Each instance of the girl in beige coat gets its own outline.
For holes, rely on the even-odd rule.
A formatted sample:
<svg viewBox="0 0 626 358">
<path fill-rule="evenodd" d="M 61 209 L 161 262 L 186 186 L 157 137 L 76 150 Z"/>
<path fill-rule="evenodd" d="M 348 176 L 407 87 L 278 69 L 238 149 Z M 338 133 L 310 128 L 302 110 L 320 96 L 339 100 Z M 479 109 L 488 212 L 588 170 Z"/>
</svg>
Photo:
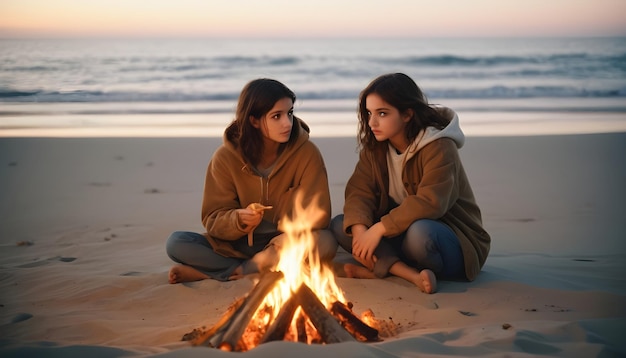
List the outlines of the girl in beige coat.
<svg viewBox="0 0 626 358">
<path fill-rule="evenodd" d="M 465 143 L 456 112 L 446 108 L 429 105 L 422 92 L 412 79 L 400 73 L 379 76 L 361 92 L 359 108 L 359 142 L 361 149 L 359 160 L 345 190 L 344 214 L 334 218 L 330 226 L 340 244 L 362 265 L 346 264 L 344 268 L 347 276 L 365 278 L 384 277 L 390 274 L 409 280 L 426 293 L 436 292 L 437 278 L 473 280 L 484 265 L 490 246 L 490 235 L 483 229 L 481 215 L 457 150 Z"/>
<path fill-rule="evenodd" d="M 169 274 L 170 283 L 193 281 L 209 278 L 220 280 L 237 279 L 246 274 L 272 268 L 278 261 L 277 248 L 284 236 L 278 223 L 285 218 L 294 219 L 294 210 L 297 205 L 317 205 L 321 215 L 312 223 L 320 260 L 329 262 L 335 255 L 337 244 L 328 228 L 330 220 L 331 204 L 326 168 L 320 151 L 309 139 L 309 127 L 292 113 L 296 95 L 280 82 L 270 79 L 256 79 L 247 84 L 242 91 L 239 100 L 235 119 L 224 132 L 223 145 L 216 150 L 211 159 L 207 169 L 202 207 L 202 223 L 206 230 L 204 234 L 182 231 L 173 232 L 166 244 L 167 255 L 178 264 L 172 267 Z"/>
</svg>

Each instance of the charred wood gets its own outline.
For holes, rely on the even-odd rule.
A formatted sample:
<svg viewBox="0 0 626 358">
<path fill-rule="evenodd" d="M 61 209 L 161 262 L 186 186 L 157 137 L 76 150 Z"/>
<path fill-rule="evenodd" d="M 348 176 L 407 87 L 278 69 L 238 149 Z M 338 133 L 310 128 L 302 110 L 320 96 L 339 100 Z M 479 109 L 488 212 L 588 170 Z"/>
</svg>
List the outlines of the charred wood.
<svg viewBox="0 0 626 358">
<path fill-rule="evenodd" d="M 223 335 L 220 342 L 216 347 L 226 350 L 233 350 L 236 346 L 251 319 L 269 292 L 273 290 L 278 280 L 282 279 L 285 275 L 281 272 L 267 272 L 261 276 L 259 281 L 247 297 L 244 303 L 240 308 L 231 321 L 231 323 Z"/>
<path fill-rule="evenodd" d="M 261 343 L 283 339 L 289 329 L 295 313 L 299 305 L 299 295 L 300 289 L 297 292 L 293 293 L 289 299 L 285 303 L 261 340 Z"/>
<path fill-rule="evenodd" d="M 302 285 L 299 290 L 302 290 L 300 297 L 302 308 L 317 330 L 325 343 L 337 343 L 342 342 L 355 341 L 355 339 L 338 321 L 326 308 L 323 304 L 308 286 Z"/>
<path fill-rule="evenodd" d="M 358 318 L 346 305 L 336 300 L 331 307 L 331 313 L 338 318 L 347 331 L 353 334 L 359 341 L 367 342 L 380 341 L 379 334 L 377 329 L 371 327 Z"/>
</svg>

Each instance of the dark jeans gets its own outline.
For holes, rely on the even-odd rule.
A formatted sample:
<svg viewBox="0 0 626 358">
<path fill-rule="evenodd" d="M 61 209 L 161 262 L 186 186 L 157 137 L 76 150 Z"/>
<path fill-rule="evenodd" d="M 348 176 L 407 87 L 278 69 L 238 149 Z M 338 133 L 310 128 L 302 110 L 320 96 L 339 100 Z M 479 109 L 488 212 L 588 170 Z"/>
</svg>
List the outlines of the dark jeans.
<svg viewBox="0 0 626 358">
<path fill-rule="evenodd" d="M 446 225 L 438 220 L 422 219 L 413 222 L 403 234 L 391 238 L 383 237 L 374 253 L 377 258 L 374 268 L 374 274 L 380 278 L 388 276 L 390 267 L 395 263 L 401 261 L 418 270 L 429 269 L 435 273 L 438 278 L 456 280 L 465 278 L 464 267 L 464 261 L 459 241 L 455 233 Z M 343 213 L 332 219 L 330 227 L 340 246 L 351 254 L 352 251 L 352 236 L 346 235 L 343 229 Z"/>
</svg>

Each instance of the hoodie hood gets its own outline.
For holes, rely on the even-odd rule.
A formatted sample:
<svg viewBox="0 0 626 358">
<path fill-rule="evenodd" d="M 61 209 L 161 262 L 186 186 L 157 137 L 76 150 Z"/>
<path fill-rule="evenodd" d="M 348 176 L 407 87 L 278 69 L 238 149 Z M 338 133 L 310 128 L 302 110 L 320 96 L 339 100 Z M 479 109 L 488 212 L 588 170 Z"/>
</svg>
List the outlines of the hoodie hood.
<svg viewBox="0 0 626 358">
<path fill-rule="evenodd" d="M 447 137 L 453 139 L 457 146 L 457 148 L 461 148 L 464 144 L 465 140 L 465 136 L 460 127 L 459 119 L 457 113 L 453 110 L 449 108 L 441 106 L 434 106 L 433 108 L 435 109 L 449 121 L 449 124 L 441 130 L 434 127 L 428 127 L 420 132 L 411 146 L 415 146 L 414 151 L 418 151 L 426 145 L 435 140 L 440 138 Z"/>
<path fill-rule="evenodd" d="M 405 161 L 412 157 L 426 145 L 440 138 L 444 138 L 445 137 L 453 139 L 457 146 L 457 148 L 461 148 L 464 144 L 465 140 L 465 136 L 461 129 L 458 116 L 454 110 L 443 106 L 432 106 L 436 110 L 447 119 L 448 119 L 449 123 L 444 129 L 438 129 L 434 127 L 428 127 L 420 131 L 413 142 L 409 146 L 406 151 L 407 155 Z"/>
</svg>

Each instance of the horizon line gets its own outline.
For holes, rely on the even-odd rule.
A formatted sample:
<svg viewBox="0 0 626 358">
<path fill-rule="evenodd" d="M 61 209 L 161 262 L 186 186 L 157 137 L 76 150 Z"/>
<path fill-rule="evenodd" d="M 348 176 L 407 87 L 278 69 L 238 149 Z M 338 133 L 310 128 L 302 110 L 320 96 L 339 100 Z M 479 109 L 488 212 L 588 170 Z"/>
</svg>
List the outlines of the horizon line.
<svg viewBox="0 0 626 358">
<path fill-rule="evenodd" d="M 348 35 L 344 36 L 316 35 L 280 36 L 271 35 L 265 36 L 230 36 L 208 35 L 122 35 L 103 35 L 105 34 L 90 35 L 4 35 L 0 33 L 0 40 L 70 40 L 74 39 L 79 40 L 169 40 L 186 39 L 209 40 L 369 40 L 404 39 L 409 40 L 413 39 L 417 40 L 430 39 L 599 39 L 626 38 L 626 34 L 600 34 L 582 35 L 578 34 L 564 35 L 539 35 L 535 34 L 523 35 L 407 35 Z"/>
</svg>

